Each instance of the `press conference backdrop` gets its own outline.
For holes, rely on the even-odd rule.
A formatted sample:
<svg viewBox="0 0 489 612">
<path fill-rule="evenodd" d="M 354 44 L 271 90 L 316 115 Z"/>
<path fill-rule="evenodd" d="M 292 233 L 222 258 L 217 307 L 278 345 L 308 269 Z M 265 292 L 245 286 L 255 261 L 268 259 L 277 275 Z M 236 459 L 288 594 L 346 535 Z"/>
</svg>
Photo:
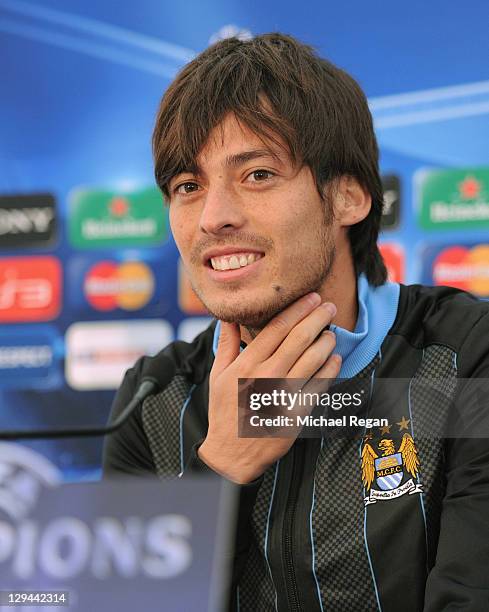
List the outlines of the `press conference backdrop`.
<svg viewBox="0 0 489 612">
<path fill-rule="evenodd" d="M 0 0 L 0 428 L 63 426 L 105 422 L 113 395 L 125 371 L 141 354 L 153 354 L 175 338 L 190 339 L 210 321 L 182 271 L 161 197 L 153 182 L 150 140 L 158 100 L 179 69 L 210 43 L 230 35 L 248 37 L 271 30 L 293 34 L 354 75 L 368 94 L 381 150 L 381 165 L 386 193 L 381 247 L 392 279 L 406 283 L 447 284 L 467 289 L 484 298 L 489 298 L 489 40 L 487 30 L 489 10 L 484 0 L 459 3 L 434 2 L 403 5 L 346 1 L 299 3 L 291 0 L 179 2 L 140 0 L 136 3 L 116 0 Z M 101 440 L 38 441 L 30 444 L 57 464 L 67 480 L 97 478 L 100 468 Z"/>
</svg>

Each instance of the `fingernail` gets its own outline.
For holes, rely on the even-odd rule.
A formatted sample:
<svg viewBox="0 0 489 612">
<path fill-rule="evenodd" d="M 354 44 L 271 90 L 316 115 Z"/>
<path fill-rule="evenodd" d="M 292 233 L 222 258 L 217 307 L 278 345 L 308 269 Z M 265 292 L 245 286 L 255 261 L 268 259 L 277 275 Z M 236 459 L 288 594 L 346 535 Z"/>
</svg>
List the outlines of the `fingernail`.
<svg viewBox="0 0 489 612">
<path fill-rule="evenodd" d="M 327 302 L 325 302 L 320 306 L 330 312 L 331 316 L 335 316 L 335 315 L 337 311 L 336 307 L 333 303 Z"/>
<path fill-rule="evenodd" d="M 316 305 L 319 304 L 321 300 L 321 296 L 316 292 L 312 292 L 307 295 L 308 302 L 309 300 L 312 305 Z"/>
</svg>

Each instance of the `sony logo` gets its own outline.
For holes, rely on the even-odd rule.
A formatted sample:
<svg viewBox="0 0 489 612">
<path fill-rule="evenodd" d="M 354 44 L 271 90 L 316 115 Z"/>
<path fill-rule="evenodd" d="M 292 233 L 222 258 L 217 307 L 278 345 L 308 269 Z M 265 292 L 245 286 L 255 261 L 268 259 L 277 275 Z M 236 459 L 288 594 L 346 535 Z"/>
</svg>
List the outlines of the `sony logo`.
<svg viewBox="0 0 489 612">
<path fill-rule="evenodd" d="M 33 233 L 40 234 L 44 234 L 48 232 L 54 217 L 54 210 L 52 206 L 43 206 L 45 207 L 13 208 L 0 208 L 0 235 L 15 234 L 29 234 Z"/>
</svg>

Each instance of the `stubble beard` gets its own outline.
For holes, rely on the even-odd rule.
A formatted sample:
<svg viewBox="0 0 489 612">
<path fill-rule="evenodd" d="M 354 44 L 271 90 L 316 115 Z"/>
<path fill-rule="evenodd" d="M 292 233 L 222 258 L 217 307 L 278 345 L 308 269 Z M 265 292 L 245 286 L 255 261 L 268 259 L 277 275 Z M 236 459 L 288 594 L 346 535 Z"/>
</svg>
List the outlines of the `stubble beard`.
<svg viewBox="0 0 489 612">
<path fill-rule="evenodd" d="M 302 265 L 292 280 L 285 282 L 295 285 L 291 288 L 279 283 L 272 284 L 273 296 L 261 304 L 255 303 L 248 306 L 240 306 L 212 305 L 208 303 L 204 296 L 195 287 L 194 290 L 205 305 L 210 315 L 225 322 L 236 323 L 246 328 L 252 339 L 260 332 L 273 317 L 299 298 L 311 292 L 320 290 L 331 273 L 336 254 L 334 243 L 327 228 L 322 228 L 318 237 L 319 244 L 324 244 L 324 248 L 309 258 L 309 265 Z M 228 288 L 230 293 L 240 291 L 240 284 L 236 283 L 234 288 L 231 284 Z"/>
</svg>

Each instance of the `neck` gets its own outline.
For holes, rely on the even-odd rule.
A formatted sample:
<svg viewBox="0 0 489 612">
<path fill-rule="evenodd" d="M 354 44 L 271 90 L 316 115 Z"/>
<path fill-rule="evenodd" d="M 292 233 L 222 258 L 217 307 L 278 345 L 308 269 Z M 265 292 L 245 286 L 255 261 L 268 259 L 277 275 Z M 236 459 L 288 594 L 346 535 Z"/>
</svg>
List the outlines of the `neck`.
<svg viewBox="0 0 489 612">
<path fill-rule="evenodd" d="M 332 273 L 323 287 L 319 292 L 323 302 L 327 301 L 335 304 L 337 308 L 337 312 L 332 322 L 337 326 L 352 332 L 355 328 L 358 316 L 357 283 L 356 276 L 352 268 L 351 274 L 347 275 L 343 274 L 339 274 L 335 277 Z"/>
<path fill-rule="evenodd" d="M 357 281 L 352 259 L 349 252 L 347 253 L 338 253 L 329 275 L 318 291 L 321 296 L 323 302 L 331 302 L 335 304 L 337 308 L 337 313 L 332 321 L 336 326 L 341 327 L 349 331 L 354 331 L 358 316 Z M 241 339 L 248 345 L 258 334 L 262 330 L 259 328 L 251 328 L 240 326 Z"/>
</svg>

